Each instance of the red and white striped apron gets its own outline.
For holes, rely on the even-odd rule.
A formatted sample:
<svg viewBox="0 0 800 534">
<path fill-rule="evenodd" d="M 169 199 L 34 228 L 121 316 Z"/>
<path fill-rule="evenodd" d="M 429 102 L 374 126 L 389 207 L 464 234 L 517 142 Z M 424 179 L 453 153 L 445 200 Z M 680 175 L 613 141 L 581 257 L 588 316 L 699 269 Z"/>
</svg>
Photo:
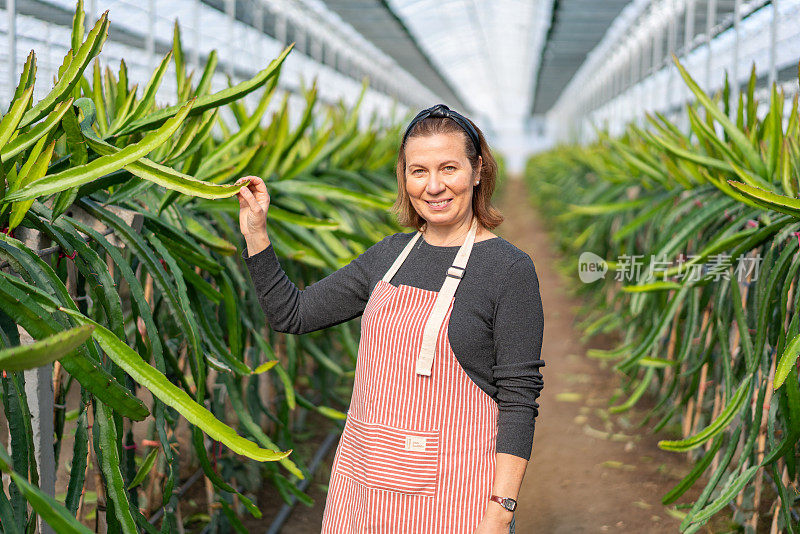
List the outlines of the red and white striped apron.
<svg viewBox="0 0 800 534">
<path fill-rule="evenodd" d="M 425 533 L 472 534 L 482 517 L 490 497 L 495 469 L 495 444 L 497 432 L 497 403 L 471 380 L 456 359 L 448 339 L 448 326 L 456 288 L 469 258 L 477 228 L 477 219 L 473 219 L 469 232 L 439 292 L 403 285 L 393 286 L 390 281 L 422 234 L 417 233 L 371 293 L 363 315 L 353 394 L 344 430 L 335 455 L 322 524 L 322 534 L 420 534 Z"/>
</svg>

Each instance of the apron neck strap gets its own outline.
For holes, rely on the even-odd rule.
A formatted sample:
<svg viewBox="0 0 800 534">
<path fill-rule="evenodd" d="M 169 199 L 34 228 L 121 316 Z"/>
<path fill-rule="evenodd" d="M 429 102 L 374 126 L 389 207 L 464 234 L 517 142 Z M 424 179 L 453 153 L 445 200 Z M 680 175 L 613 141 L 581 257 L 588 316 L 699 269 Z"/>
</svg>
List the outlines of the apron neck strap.
<svg viewBox="0 0 800 534">
<path fill-rule="evenodd" d="M 462 276 L 467 264 L 474 242 L 477 231 L 477 217 L 473 217 L 471 225 L 464 243 L 461 246 L 456 256 L 452 265 L 448 270 L 448 276 L 454 276 L 460 279 Z M 459 270 L 458 274 L 454 273 Z"/>
<path fill-rule="evenodd" d="M 474 218 L 465 241 L 461 246 L 451 266 L 448 271 L 441 289 L 438 293 L 424 328 L 420 350 L 416 361 L 415 370 L 418 375 L 431 376 L 438 336 L 448 310 L 464 272 L 473 246 L 477 228 L 477 218 Z"/>
</svg>

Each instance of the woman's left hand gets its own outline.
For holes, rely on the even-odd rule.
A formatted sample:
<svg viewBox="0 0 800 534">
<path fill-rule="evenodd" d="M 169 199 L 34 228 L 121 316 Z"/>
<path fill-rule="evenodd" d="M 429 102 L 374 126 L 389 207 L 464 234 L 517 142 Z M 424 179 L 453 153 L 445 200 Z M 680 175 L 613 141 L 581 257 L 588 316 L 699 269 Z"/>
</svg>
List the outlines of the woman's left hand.
<svg viewBox="0 0 800 534">
<path fill-rule="evenodd" d="M 511 521 L 514 513 L 502 510 L 498 513 L 486 512 L 478 526 L 474 532 L 474 534 L 509 534 Z"/>
</svg>

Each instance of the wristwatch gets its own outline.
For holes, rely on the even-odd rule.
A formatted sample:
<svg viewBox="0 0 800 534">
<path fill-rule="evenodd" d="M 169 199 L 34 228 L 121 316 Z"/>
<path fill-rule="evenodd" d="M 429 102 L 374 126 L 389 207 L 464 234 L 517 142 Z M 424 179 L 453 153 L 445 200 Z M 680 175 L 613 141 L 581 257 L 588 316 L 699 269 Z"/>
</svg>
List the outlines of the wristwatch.
<svg viewBox="0 0 800 534">
<path fill-rule="evenodd" d="M 498 503 L 502 506 L 509 511 L 515 511 L 517 505 L 517 501 L 511 498 L 503 498 L 495 495 L 491 495 L 490 500 Z"/>
</svg>

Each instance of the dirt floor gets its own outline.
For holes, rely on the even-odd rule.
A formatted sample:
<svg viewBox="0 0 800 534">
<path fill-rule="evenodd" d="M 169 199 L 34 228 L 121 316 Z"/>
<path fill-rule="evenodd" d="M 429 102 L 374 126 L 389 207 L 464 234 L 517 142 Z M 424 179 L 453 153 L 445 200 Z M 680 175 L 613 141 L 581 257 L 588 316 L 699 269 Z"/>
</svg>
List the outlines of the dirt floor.
<svg viewBox="0 0 800 534">
<path fill-rule="evenodd" d="M 575 308 L 579 305 L 566 291 L 565 284 L 581 282 L 565 280 L 552 268 L 555 256 L 549 245 L 548 226 L 523 199 L 529 198 L 524 185 L 520 180 L 510 180 L 502 188 L 497 205 L 507 219 L 495 232 L 528 253 L 534 261 L 537 270 L 545 314 L 545 326 L 542 356 L 546 363 L 542 370 L 545 386 L 539 400 L 540 414 L 537 420 L 533 452 L 519 497 L 516 530 L 519 534 L 542 534 L 606 532 L 644 533 L 676 533 L 680 522 L 673 504 L 670 511 L 660 503 L 661 497 L 688 473 L 692 466 L 682 455 L 662 451 L 656 445 L 659 439 L 673 439 L 677 436 L 664 433 L 652 435 L 634 427 L 651 405 L 646 398 L 634 409 L 624 414 L 609 416 L 604 409 L 620 382 L 609 366 L 583 356 L 588 348 L 610 348 L 611 340 L 595 338 L 584 344 L 573 325 Z M 316 499 L 315 507 L 297 506 L 281 532 L 296 534 L 319 533 L 325 497 L 322 489 L 330 473 L 331 452 L 324 467 L 316 475 L 310 495 Z M 706 532 L 727 532 L 726 521 L 720 517 Z M 690 502 L 702 488 L 697 486 L 685 494 L 678 504 Z M 610 433 L 631 436 L 621 441 L 599 437 Z"/>
</svg>

